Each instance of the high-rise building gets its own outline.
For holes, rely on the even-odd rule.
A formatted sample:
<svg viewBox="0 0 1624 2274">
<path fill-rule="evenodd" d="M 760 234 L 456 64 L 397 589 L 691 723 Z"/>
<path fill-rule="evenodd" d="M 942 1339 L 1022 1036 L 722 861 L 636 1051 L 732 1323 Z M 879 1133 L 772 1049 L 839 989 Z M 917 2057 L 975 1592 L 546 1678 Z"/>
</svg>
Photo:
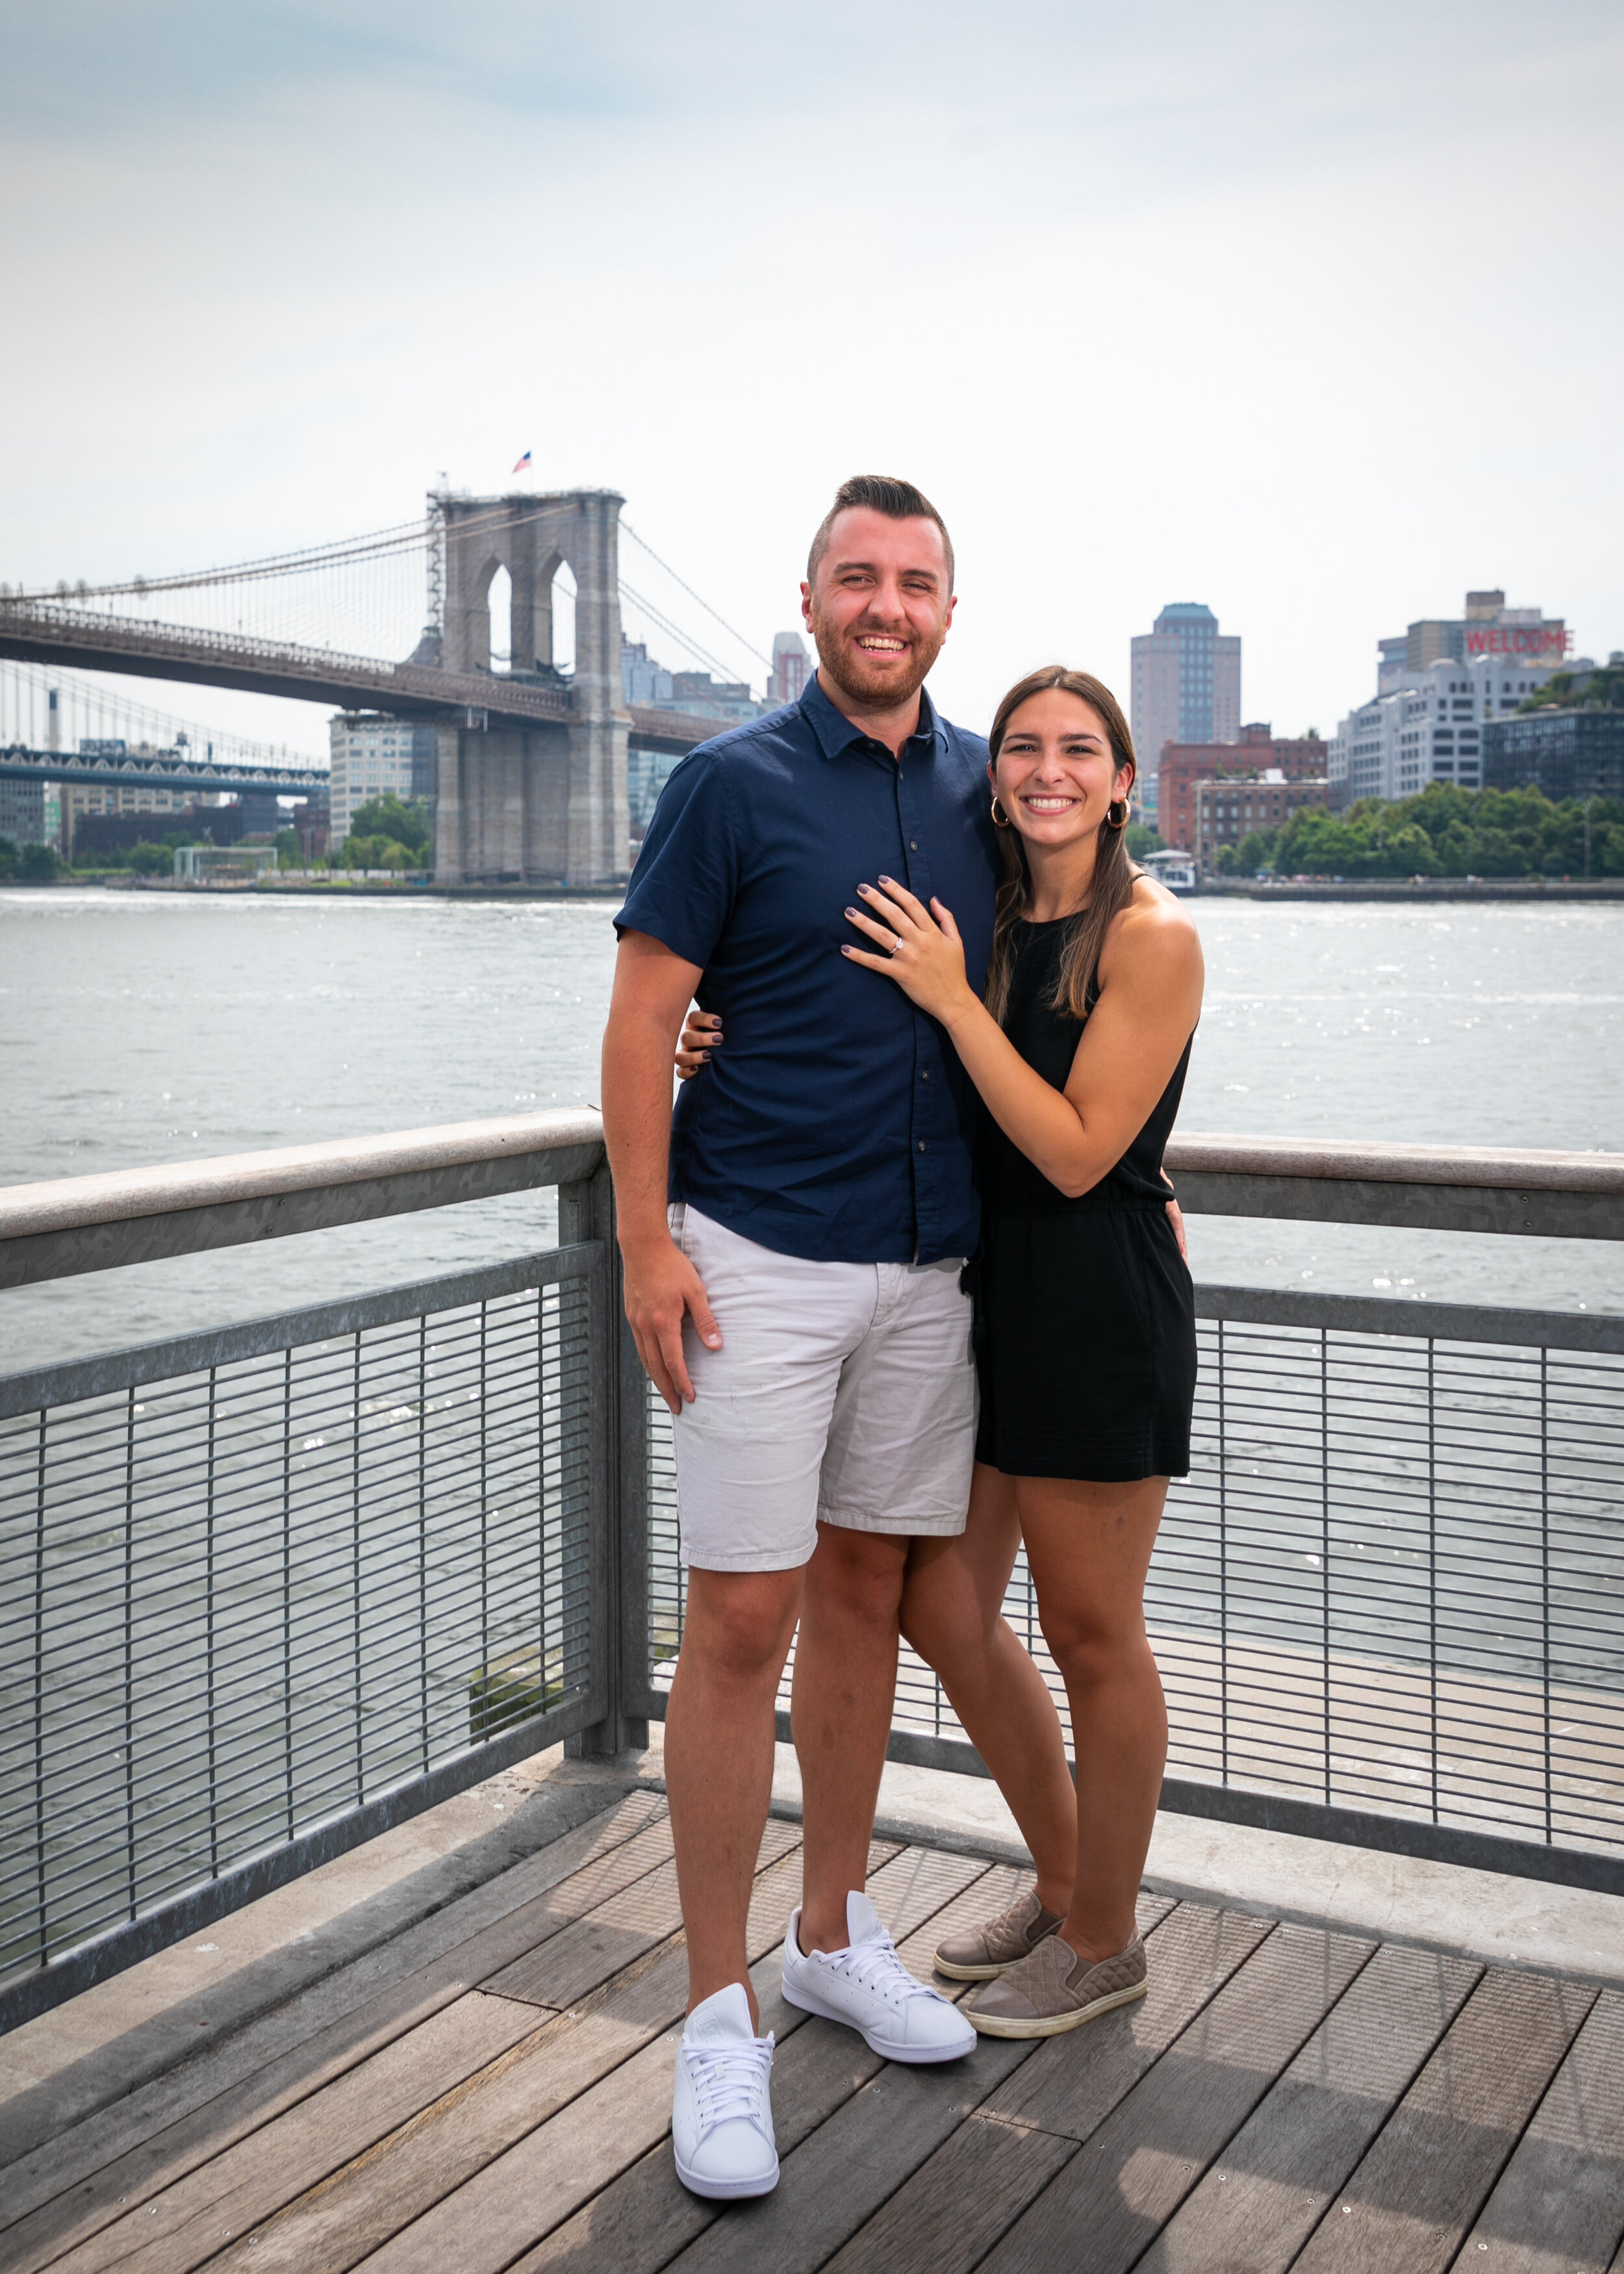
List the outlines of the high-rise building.
<svg viewBox="0 0 1624 2274">
<path fill-rule="evenodd" d="M 0 837 L 18 845 L 49 842 L 46 785 L 37 780 L 0 780 Z"/>
<path fill-rule="evenodd" d="M 667 669 L 649 657 L 645 643 L 631 643 L 622 634 L 621 652 L 622 696 L 626 705 L 661 709 L 673 708 L 673 675 Z"/>
<path fill-rule="evenodd" d="M 1131 718 L 1139 770 L 1136 797 L 1148 819 L 1157 815 L 1160 754 L 1165 743 L 1228 744 L 1235 742 L 1240 728 L 1241 641 L 1238 636 L 1220 636 L 1217 618 L 1204 603 L 1170 603 L 1159 614 L 1151 634 L 1135 636 L 1132 643 Z"/>
<path fill-rule="evenodd" d="M 1462 662 L 1445 655 L 1421 670 L 1400 673 L 1395 686 L 1342 719 L 1330 746 L 1330 803 L 1335 810 L 1365 797 L 1395 800 L 1417 794 L 1433 781 L 1454 783 L 1473 790 L 1486 785 L 1481 769 L 1484 728 L 1488 721 L 1514 713 L 1526 697 L 1553 676 L 1551 667 L 1512 666 L 1505 658 L 1490 653 Z"/>
<path fill-rule="evenodd" d="M 353 811 L 372 799 L 392 793 L 403 802 L 417 798 L 433 805 L 438 787 L 438 735 L 434 727 L 378 713 L 339 713 L 331 719 L 330 842 L 335 851 L 346 840 Z"/>
<path fill-rule="evenodd" d="M 1576 704 L 1547 708 L 1492 722 L 1484 731 L 1484 787 L 1502 789 L 1533 787 L 1553 800 L 1624 797 L 1624 709 L 1581 706 Z"/>
<path fill-rule="evenodd" d="M 798 702 L 816 666 L 800 633 L 791 630 L 776 633 L 773 641 L 771 670 L 768 683 L 766 699 L 770 710 Z"/>
<path fill-rule="evenodd" d="M 1503 589 L 1468 591 L 1462 619 L 1418 619 L 1409 625 L 1406 634 L 1379 640 L 1379 695 L 1395 692 L 1404 674 L 1425 673 L 1435 662 L 1471 663 L 1487 658 L 1513 671 L 1530 666 L 1545 670 L 1560 668 L 1574 641 L 1562 619 L 1546 619 L 1538 607 L 1507 608 Z"/>
</svg>

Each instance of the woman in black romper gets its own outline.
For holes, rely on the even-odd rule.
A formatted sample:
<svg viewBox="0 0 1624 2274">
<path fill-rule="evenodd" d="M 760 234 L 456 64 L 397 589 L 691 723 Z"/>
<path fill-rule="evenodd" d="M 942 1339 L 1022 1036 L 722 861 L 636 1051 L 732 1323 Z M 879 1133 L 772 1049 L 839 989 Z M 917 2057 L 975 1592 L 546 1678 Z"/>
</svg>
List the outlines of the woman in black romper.
<svg viewBox="0 0 1624 2274">
<path fill-rule="evenodd" d="M 968 1523 L 961 1538 L 914 1543 L 902 1609 L 903 1632 L 938 1673 L 958 1714 L 1007 1798 L 1038 1865 L 1033 1894 L 936 1954 L 941 1971 L 982 1983 L 966 2011 L 989 2034 L 1026 2037 L 1062 2031 L 1144 1993 L 1147 1971 L 1133 1916 L 1166 1756 L 1166 1708 L 1143 1622 L 1142 1591 L 1170 1475 L 1186 1473 L 1196 1363 L 1192 1295 L 1160 1165 L 1182 1088 L 1203 986 L 1199 942 L 1187 910 L 1132 865 L 1124 839 L 1136 764 L 1122 710 L 1097 679 L 1054 666 L 1029 675 L 1004 698 L 991 730 L 993 817 L 1003 832 L 1004 870 L 985 1005 L 970 990 L 952 914 L 883 878 L 848 915 L 867 941 L 845 952 L 892 978 L 946 1029 L 986 1106 L 980 1275 L 981 1418 Z M 1004 1590 L 1024 1538 L 1044 1636 L 1068 1688 L 1077 1773 L 1074 1795 L 1056 1711 L 1040 1674 L 1002 1615 Z"/>
</svg>

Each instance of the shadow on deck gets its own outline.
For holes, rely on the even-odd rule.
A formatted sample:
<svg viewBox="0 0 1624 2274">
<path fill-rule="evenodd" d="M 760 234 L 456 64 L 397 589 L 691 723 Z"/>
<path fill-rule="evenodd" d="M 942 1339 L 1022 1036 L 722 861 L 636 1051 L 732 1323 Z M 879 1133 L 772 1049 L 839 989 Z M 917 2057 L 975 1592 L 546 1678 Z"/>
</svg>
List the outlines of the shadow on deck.
<svg viewBox="0 0 1624 2274">
<path fill-rule="evenodd" d="M 1624 2266 L 1624 1993 L 1188 1901 L 1144 1897 L 1151 1984 L 1144 2002 L 1035 2047 L 983 2039 L 966 2060 L 932 2070 L 887 2065 L 849 2032 L 788 2008 L 778 1995 L 778 1943 L 800 1889 L 799 1827 L 769 1824 L 749 1924 L 763 2023 L 778 2033 L 773 2096 L 784 2176 L 772 2198 L 726 2208 L 696 2202 L 674 2180 L 667 2135 L 672 2058 L 686 1989 L 674 1872 L 663 1801 L 648 1790 L 606 1796 L 602 1812 L 191 2059 L 32 2150 L 0 2177 L 0 2267 L 170 2274 L 203 2266 L 293 2274 L 359 2267 L 452 2274 L 729 2267 L 807 2274 L 816 2269 L 1154 2269 L 1164 2274 L 1335 2267 L 1394 2274 L 1454 2266 L 1603 2274 Z M 1007 1864 L 876 1841 L 870 1892 L 917 1973 L 945 1930 L 1002 1907 L 1024 1881 Z"/>
</svg>

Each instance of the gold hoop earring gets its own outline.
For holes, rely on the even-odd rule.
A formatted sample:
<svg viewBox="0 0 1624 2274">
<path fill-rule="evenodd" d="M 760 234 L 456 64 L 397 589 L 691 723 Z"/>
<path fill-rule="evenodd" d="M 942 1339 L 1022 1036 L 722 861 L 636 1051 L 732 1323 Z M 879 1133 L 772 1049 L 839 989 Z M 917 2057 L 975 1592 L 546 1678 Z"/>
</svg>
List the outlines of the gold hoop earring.
<svg viewBox="0 0 1624 2274">
<path fill-rule="evenodd" d="M 991 817 L 995 825 L 1001 829 L 1007 829 L 1011 825 L 1007 815 L 1002 810 L 998 795 L 995 793 L 991 802 Z"/>
<path fill-rule="evenodd" d="M 1109 807 L 1105 819 L 1105 825 L 1118 833 L 1127 825 L 1130 813 L 1130 801 L 1126 799 L 1113 800 Z"/>
</svg>

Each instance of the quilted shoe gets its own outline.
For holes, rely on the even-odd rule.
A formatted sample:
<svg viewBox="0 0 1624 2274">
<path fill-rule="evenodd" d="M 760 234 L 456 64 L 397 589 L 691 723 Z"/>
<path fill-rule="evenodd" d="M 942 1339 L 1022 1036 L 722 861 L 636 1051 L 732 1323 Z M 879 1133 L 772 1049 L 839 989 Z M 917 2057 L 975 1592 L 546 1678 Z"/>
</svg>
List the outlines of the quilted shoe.
<svg viewBox="0 0 1624 2274">
<path fill-rule="evenodd" d="M 974 2027 L 983 2034 L 1007 2038 L 1042 2038 L 1075 2028 L 1112 2009 L 1144 1997 L 1148 1984 L 1144 1943 L 1137 1934 L 1124 1952 L 1092 1965 L 1056 1934 L 1040 1942 L 1030 1954 L 972 1995 L 964 2010 Z"/>
<path fill-rule="evenodd" d="M 779 2172 L 769 2094 L 774 2039 L 754 2035 L 746 1990 L 736 1982 L 701 2003 L 688 2017 L 678 2050 L 673 2084 L 673 2138 L 676 2173 L 685 2187 L 699 2196 L 726 2200 L 765 2195 L 777 2186 Z"/>
<path fill-rule="evenodd" d="M 872 2052 L 900 2063 L 928 2064 L 959 2059 L 973 2049 L 976 2034 L 951 2002 L 907 1972 L 867 1895 L 853 1890 L 847 1895 L 848 1947 L 833 1953 L 802 1953 L 799 1943 L 800 1909 L 792 1915 L 784 1946 L 783 1992 L 786 2000 L 800 2009 L 858 2029 Z"/>
<path fill-rule="evenodd" d="M 981 1925 L 944 1939 L 936 1948 L 933 1963 L 937 1973 L 957 1981 L 977 1982 L 994 1979 L 1020 1959 L 1027 1956 L 1039 1942 L 1055 1934 L 1061 1923 L 1061 1915 L 1049 1912 L 1040 1903 L 1034 1891 L 1029 1891 L 1011 1906 Z"/>
</svg>

